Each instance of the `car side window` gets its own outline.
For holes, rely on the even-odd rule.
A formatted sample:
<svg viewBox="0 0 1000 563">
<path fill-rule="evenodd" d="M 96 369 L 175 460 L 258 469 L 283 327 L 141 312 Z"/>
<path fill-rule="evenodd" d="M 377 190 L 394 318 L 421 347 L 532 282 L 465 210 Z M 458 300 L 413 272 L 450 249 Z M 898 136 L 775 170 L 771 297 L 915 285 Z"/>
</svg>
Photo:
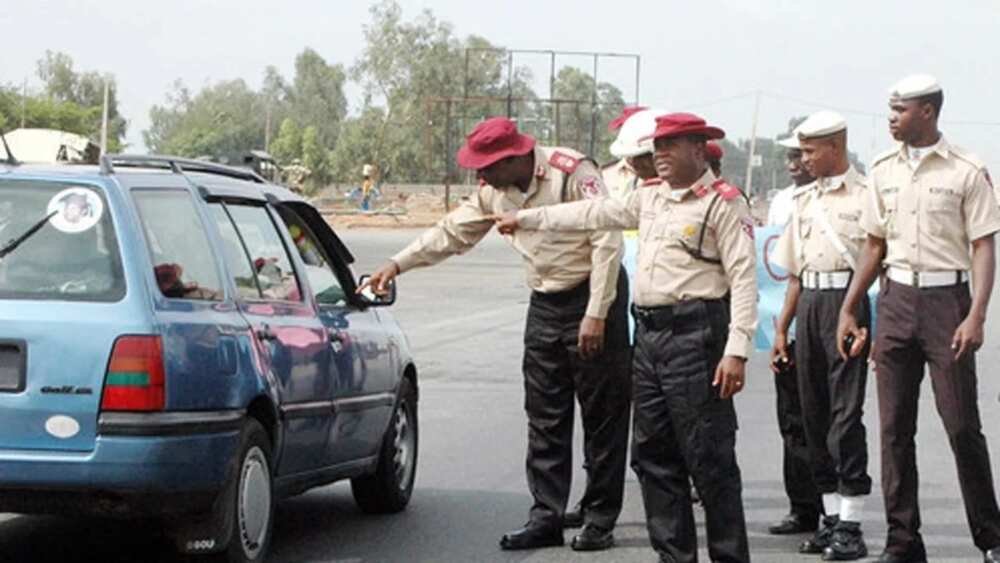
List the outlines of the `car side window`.
<svg viewBox="0 0 1000 563">
<path fill-rule="evenodd" d="M 191 194 L 184 190 L 150 190 L 138 189 L 132 191 L 145 232 L 159 290 L 166 298 L 218 301 L 224 297 L 215 259 Z"/>
<path fill-rule="evenodd" d="M 265 207 L 240 204 L 228 204 L 224 207 L 229 213 L 244 244 L 260 291 L 260 298 L 267 300 L 290 301 L 302 301 L 302 295 L 297 277 L 282 239 L 275 225 Z"/>
<path fill-rule="evenodd" d="M 333 268 L 332 264 L 315 234 L 301 218 L 293 211 L 285 207 L 279 207 L 279 214 L 284 222 L 293 240 L 300 257 L 305 265 L 306 276 L 315 294 L 316 300 L 319 304 L 342 306 L 347 303 L 347 295 Z"/>
<path fill-rule="evenodd" d="M 216 223 L 222 242 L 224 259 L 230 274 L 233 278 L 239 297 L 246 299 L 259 300 L 262 296 L 256 277 L 246 250 L 229 215 L 221 202 L 209 204 L 210 211 Z"/>
</svg>

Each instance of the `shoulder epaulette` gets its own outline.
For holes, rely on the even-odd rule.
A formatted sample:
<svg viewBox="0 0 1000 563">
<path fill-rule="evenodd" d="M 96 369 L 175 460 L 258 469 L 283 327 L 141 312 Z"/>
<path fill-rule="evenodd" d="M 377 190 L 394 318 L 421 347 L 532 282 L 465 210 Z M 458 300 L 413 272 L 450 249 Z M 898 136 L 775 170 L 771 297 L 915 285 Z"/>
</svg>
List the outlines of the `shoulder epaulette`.
<svg viewBox="0 0 1000 563">
<path fill-rule="evenodd" d="M 559 151 L 554 151 L 551 155 L 548 161 L 550 165 L 567 174 L 572 174 L 579 165 L 580 159 L 574 157 Z"/>
<path fill-rule="evenodd" d="M 810 183 L 803 186 L 799 186 L 794 188 L 792 192 L 792 197 L 793 199 L 805 194 L 814 189 L 816 185 L 815 181 Z"/>
<path fill-rule="evenodd" d="M 902 147 L 898 146 L 896 147 L 885 151 L 876 155 L 872 161 L 872 166 L 873 168 L 880 163 L 890 158 L 899 154 Z"/>
<path fill-rule="evenodd" d="M 654 177 L 649 179 L 641 181 L 640 187 L 652 187 L 661 185 L 665 182 L 661 178 L 657 177 Z"/>
<path fill-rule="evenodd" d="M 743 196 L 742 190 L 720 179 L 713 183 L 712 187 L 717 194 L 725 201 L 732 200 Z"/>
<path fill-rule="evenodd" d="M 968 151 L 961 147 L 953 145 L 949 145 L 948 150 L 958 158 L 974 166 L 976 170 L 982 169 L 986 166 L 985 162 L 981 160 L 978 156 Z"/>
</svg>

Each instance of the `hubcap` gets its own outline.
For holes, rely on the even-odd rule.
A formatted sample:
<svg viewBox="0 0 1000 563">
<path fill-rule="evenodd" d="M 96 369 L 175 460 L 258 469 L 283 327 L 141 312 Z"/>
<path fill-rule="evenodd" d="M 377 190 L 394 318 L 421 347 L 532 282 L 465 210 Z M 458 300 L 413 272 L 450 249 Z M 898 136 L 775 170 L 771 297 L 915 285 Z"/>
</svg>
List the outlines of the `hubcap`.
<svg viewBox="0 0 1000 563">
<path fill-rule="evenodd" d="M 404 491 L 408 488 L 413 473 L 414 459 L 416 448 L 416 435 L 412 426 L 409 413 L 409 403 L 403 401 L 397 409 L 395 414 L 394 467 L 396 479 L 400 491 Z"/>
<path fill-rule="evenodd" d="M 269 469 L 266 458 L 260 448 L 255 446 L 247 454 L 243 462 L 240 475 L 238 503 L 238 521 L 240 537 L 244 551 L 249 559 L 255 559 L 262 549 L 268 529 L 271 512 L 272 495 Z"/>
</svg>

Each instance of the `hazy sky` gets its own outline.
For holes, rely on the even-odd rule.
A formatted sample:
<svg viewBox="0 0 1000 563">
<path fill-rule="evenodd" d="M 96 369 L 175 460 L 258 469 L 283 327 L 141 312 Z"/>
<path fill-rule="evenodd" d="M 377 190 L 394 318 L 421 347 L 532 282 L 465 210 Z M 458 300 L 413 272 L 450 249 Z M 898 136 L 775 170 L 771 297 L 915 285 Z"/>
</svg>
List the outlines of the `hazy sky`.
<svg viewBox="0 0 1000 563">
<path fill-rule="evenodd" d="M 1000 77 L 1000 3 L 995 0 L 926 1 L 717 0 L 704 2 L 674 0 L 620 2 L 431 0 L 423 3 L 403 0 L 404 16 L 409 19 L 425 7 L 452 25 L 459 37 L 475 33 L 508 48 L 635 53 L 641 55 L 641 102 L 674 110 L 693 110 L 726 129 L 730 138 L 749 137 L 756 91 L 762 91 L 758 135 L 772 137 L 784 132 L 789 118 L 826 107 L 841 110 L 850 120 L 850 146 L 866 160 L 891 144 L 884 120 L 887 87 L 907 73 L 934 73 L 945 87 L 944 130 L 952 141 L 968 147 L 1000 172 L 1000 111 L 997 106 Z M 218 80 L 242 77 L 256 88 L 267 65 L 274 64 L 290 78 L 295 55 L 309 45 L 329 61 L 351 65 L 363 47 L 362 27 L 368 20 L 369 3 L 357 1 L 174 0 L 157 2 L 129 0 L 9 0 L 0 12 L 5 48 L 0 58 L 0 82 L 18 84 L 27 76 L 36 89 L 35 63 L 47 49 L 71 53 L 78 69 L 113 72 L 118 79 L 122 112 L 130 121 L 128 141 L 139 149 L 151 105 L 164 102 L 164 95 L 178 77 L 194 89 Z M 635 83 L 628 64 L 602 61 L 602 72 L 632 97 Z M 532 65 L 541 82 L 547 82 L 547 59 L 518 59 L 519 63 Z M 591 68 L 591 61 L 567 58 L 557 62 Z M 347 91 L 354 110 L 359 102 L 356 85 Z"/>
</svg>

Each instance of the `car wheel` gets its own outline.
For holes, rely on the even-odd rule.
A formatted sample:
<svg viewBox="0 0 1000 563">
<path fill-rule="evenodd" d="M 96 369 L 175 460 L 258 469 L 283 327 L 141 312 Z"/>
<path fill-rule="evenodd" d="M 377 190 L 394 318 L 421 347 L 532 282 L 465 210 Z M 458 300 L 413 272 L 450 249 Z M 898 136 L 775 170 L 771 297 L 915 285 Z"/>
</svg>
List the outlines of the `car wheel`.
<svg viewBox="0 0 1000 563">
<path fill-rule="evenodd" d="M 352 492 L 357 504 L 365 513 L 392 513 L 402 511 L 410 501 L 415 479 L 418 449 L 418 421 L 415 389 L 405 377 L 401 382 L 399 397 L 388 428 L 383 438 L 375 471 L 373 474 L 351 480 Z"/>
<path fill-rule="evenodd" d="M 251 419 L 245 424 L 234 486 L 234 497 L 227 510 L 232 510 L 232 531 L 224 556 L 227 563 L 255 563 L 264 561 L 270 543 L 273 527 L 274 503 L 272 468 L 273 458 L 269 436 L 258 421 Z"/>
</svg>

